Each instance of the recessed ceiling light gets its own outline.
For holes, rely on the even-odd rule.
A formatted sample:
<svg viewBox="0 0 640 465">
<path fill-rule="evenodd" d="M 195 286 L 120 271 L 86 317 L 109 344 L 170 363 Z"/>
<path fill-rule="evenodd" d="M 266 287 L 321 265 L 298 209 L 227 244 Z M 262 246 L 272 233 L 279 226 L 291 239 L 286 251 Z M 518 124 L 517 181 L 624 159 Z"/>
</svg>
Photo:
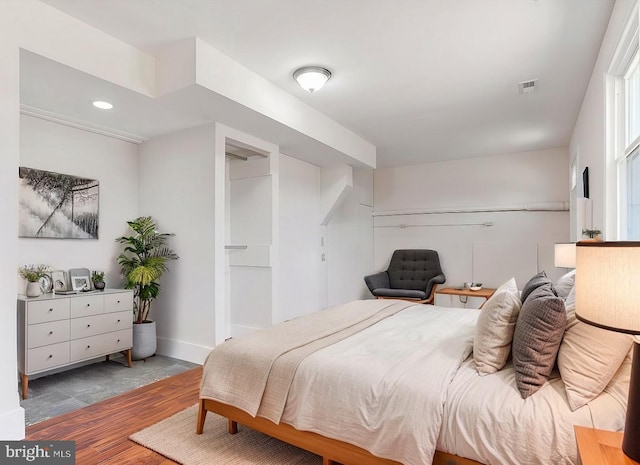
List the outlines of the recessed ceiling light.
<svg viewBox="0 0 640 465">
<path fill-rule="evenodd" d="M 103 110 L 109 110 L 113 108 L 113 106 L 111 103 L 103 101 L 94 101 L 93 104 L 96 107 Z"/>
</svg>

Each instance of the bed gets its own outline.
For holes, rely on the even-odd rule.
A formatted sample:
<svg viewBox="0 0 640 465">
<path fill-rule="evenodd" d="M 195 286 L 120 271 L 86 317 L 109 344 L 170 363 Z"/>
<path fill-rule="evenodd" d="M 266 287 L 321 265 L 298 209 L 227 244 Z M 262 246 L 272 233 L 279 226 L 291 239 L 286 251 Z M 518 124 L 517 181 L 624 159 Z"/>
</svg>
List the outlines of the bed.
<svg viewBox="0 0 640 465">
<path fill-rule="evenodd" d="M 556 366 L 535 393 L 523 400 L 515 381 L 518 372 L 510 358 L 492 375 L 479 376 L 473 351 L 481 312 L 477 310 L 419 305 L 404 301 L 384 300 L 367 300 L 353 302 L 292 320 L 249 336 L 229 340 L 212 351 L 204 365 L 197 430 L 201 434 L 208 411 L 229 418 L 229 432 L 234 434 L 239 423 L 323 456 L 323 464 L 419 465 L 432 463 L 440 465 L 505 464 L 577 464 L 577 456 L 573 425 L 619 430 L 623 427 L 630 365 L 627 346 L 601 392 L 577 408 L 569 402 L 563 380 Z"/>
</svg>

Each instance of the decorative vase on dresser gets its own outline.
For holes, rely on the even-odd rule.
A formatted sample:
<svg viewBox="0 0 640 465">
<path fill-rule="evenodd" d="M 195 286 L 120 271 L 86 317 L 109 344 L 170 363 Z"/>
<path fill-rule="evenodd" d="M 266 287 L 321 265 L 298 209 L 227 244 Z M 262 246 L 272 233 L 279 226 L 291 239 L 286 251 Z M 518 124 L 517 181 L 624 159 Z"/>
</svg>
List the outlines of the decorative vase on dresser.
<svg viewBox="0 0 640 465">
<path fill-rule="evenodd" d="M 26 296 L 29 297 L 39 297 L 42 293 L 41 287 L 39 282 L 28 282 L 26 288 Z"/>
<path fill-rule="evenodd" d="M 125 353 L 127 366 L 131 367 L 133 292 L 129 290 L 115 289 L 106 289 L 99 293 L 65 295 L 47 294 L 30 298 L 24 295 L 18 295 L 17 305 L 18 337 L 18 368 L 22 376 L 22 397 L 27 398 L 29 376 L 46 372 L 52 369 L 71 366 L 79 362 L 105 356 L 108 361 L 110 354 L 121 352 Z"/>
</svg>

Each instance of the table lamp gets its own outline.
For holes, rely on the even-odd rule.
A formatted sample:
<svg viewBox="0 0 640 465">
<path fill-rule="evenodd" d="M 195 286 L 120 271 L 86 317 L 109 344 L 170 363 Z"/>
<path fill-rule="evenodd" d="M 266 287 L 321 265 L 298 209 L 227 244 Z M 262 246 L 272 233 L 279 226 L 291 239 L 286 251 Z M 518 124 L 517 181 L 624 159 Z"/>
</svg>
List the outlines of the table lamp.
<svg viewBox="0 0 640 465">
<path fill-rule="evenodd" d="M 575 268 L 576 264 L 576 243 L 556 243 L 554 246 L 554 263 L 555 267 L 564 268 Z"/>
<path fill-rule="evenodd" d="M 640 285 L 640 242 L 579 242 L 576 246 L 576 315 L 579 320 L 604 329 L 636 335 L 633 351 L 632 366 L 622 450 L 629 457 L 636 461 L 640 461 L 640 349 L 638 335 L 640 335 L 640 300 L 638 296 L 638 289 Z"/>
</svg>

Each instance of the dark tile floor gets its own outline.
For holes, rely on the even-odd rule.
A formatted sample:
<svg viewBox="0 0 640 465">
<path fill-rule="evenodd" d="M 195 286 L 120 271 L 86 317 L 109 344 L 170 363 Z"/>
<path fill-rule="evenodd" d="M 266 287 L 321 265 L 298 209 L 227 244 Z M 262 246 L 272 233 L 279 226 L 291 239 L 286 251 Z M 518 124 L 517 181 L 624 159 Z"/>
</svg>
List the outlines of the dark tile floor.
<svg viewBox="0 0 640 465">
<path fill-rule="evenodd" d="M 133 368 L 129 368 L 124 365 L 124 356 L 113 356 L 109 362 L 100 362 L 28 381 L 28 398 L 20 402 L 25 411 L 26 422 L 27 426 L 86 406 L 136 388 L 199 366 L 193 363 L 158 355 L 149 358 L 145 361 L 133 361 Z"/>
</svg>

